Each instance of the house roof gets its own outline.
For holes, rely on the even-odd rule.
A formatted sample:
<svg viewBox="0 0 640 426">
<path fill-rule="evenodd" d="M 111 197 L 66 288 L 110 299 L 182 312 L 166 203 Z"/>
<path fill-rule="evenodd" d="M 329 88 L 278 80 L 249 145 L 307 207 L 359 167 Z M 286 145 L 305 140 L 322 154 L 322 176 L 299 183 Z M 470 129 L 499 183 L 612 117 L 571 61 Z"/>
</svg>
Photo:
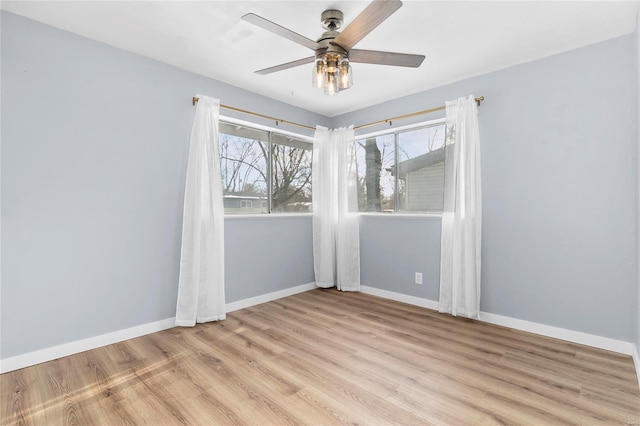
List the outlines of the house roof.
<svg viewBox="0 0 640 426">
<path fill-rule="evenodd" d="M 445 158 L 445 149 L 443 147 L 416 157 L 401 161 L 398 163 L 400 176 L 443 162 Z M 395 166 L 388 169 L 395 176 Z"/>
</svg>

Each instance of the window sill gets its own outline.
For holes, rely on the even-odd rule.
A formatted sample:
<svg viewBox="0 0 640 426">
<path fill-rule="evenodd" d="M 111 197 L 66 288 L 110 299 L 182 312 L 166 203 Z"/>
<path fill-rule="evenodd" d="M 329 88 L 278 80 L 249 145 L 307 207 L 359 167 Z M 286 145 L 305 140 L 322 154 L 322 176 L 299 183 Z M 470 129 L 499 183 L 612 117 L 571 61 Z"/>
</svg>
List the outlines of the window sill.
<svg viewBox="0 0 640 426">
<path fill-rule="evenodd" d="M 293 213 L 249 214 L 228 214 L 224 216 L 224 220 L 240 220 L 263 219 L 280 219 L 303 218 L 312 218 L 314 214 L 310 212 L 308 213 Z M 429 219 L 436 218 L 438 219 L 442 217 L 442 213 L 382 213 L 368 212 L 366 213 L 358 213 L 358 216 L 380 218 L 405 219 Z"/>
<path fill-rule="evenodd" d="M 312 213 L 308 213 L 273 213 L 269 214 L 265 213 L 261 214 L 226 214 L 224 217 L 225 220 L 240 220 L 263 219 L 280 219 L 303 218 L 312 218 Z"/>
<path fill-rule="evenodd" d="M 383 218 L 406 219 L 427 219 L 438 218 L 438 219 L 442 217 L 442 213 L 438 213 L 434 212 L 430 213 L 382 213 L 368 212 L 366 213 L 359 213 L 359 216 L 368 217 Z"/>
</svg>

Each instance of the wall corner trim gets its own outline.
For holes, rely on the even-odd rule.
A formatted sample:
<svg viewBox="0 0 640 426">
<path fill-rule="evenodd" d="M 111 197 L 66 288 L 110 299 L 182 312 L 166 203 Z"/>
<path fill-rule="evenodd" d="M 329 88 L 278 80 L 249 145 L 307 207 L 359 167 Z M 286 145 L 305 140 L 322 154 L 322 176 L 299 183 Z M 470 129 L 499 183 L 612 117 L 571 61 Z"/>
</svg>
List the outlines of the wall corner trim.
<svg viewBox="0 0 640 426">
<path fill-rule="evenodd" d="M 634 345 L 632 343 L 561 328 L 532 322 L 485 312 L 481 312 L 479 320 L 485 322 L 506 327 L 581 344 L 628 355 L 636 354 L 634 360 L 636 363 L 636 371 L 640 372 L 639 367 L 640 367 Z M 434 310 L 438 310 L 438 302 L 433 300 L 416 297 L 402 294 L 367 286 L 361 286 L 361 291 L 369 294 Z"/>
<path fill-rule="evenodd" d="M 226 309 L 227 313 L 253 306 L 304 292 L 315 289 L 317 285 L 314 283 L 308 283 L 293 287 L 257 296 L 226 304 Z"/>
<path fill-rule="evenodd" d="M 113 332 L 12 357 L 0 360 L 0 374 L 8 372 L 115 343 L 172 328 L 175 326 L 175 317 L 165 319 Z M 612 351 L 632 356 L 635 366 L 638 383 L 640 388 L 640 355 L 635 346 L 631 343 L 603 337 L 493 314 L 481 312 L 480 321 L 507 327 Z M 275 300 L 285 297 L 315 289 L 315 283 L 309 283 L 226 304 L 227 313 Z M 360 292 L 437 311 L 438 301 L 398 293 L 363 285 Z"/>
<path fill-rule="evenodd" d="M 39 350 L 19 355 L 1 360 L 0 369 L 0 374 L 31 366 L 63 357 L 72 355 L 100 347 L 164 330 L 175 327 L 175 317 L 162 320 L 104 334 L 60 345 Z"/>
<path fill-rule="evenodd" d="M 633 355 L 633 343 L 609 338 L 557 327 L 499 315 L 485 312 L 480 312 L 480 321 L 541 335 L 580 344 L 594 347 L 627 355 Z"/>
<path fill-rule="evenodd" d="M 0 374 L 16 370 L 71 355 L 108 345 L 175 327 L 175 317 L 166 319 L 129 328 L 56 346 L 35 351 L 0 360 Z M 316 283 L 309 283 L 270 293 L 226 304 L 226 312 L 230 312 L 314 289 Z"/>
<path fill-rule="evenodd" d="M 368 286 L 361 285 L 361 292 L 384 298 L 422 307 L 433 310 L 438 310 L 438 302 L 428 299 L 403 294 Z"/>
<path fill-rule="evenodd" d="M 638 381 L 638 385 L 640 389 L 640 355 L 638 351 L 637 347 L 634 346 L 633 351 L 633 360 L 635 365 L 636 375 Z"/>
</svg>

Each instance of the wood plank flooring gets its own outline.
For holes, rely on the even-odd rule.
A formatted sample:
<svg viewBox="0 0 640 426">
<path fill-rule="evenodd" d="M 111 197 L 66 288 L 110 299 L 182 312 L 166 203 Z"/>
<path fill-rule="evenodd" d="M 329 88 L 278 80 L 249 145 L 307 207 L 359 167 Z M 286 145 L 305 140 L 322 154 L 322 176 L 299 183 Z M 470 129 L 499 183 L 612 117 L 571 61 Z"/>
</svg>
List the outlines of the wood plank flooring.
<svg viewBox="0 0 640 426">
<path fill-rule="evenodd" d="M 488 324 L 443 315 L 433 311 L 359 293 L 347 293 L 318 289 L 228 314 L 226 321 L 198 325 L 194 328 L 176 328 L 0 375 L 1 424 L 77 425 L 177 425 L 254 424 L 258 425 L 403 424 L 467 425 L 472 424 L 640 424 L 640 393 L 631 357 Z"/>
</svg>

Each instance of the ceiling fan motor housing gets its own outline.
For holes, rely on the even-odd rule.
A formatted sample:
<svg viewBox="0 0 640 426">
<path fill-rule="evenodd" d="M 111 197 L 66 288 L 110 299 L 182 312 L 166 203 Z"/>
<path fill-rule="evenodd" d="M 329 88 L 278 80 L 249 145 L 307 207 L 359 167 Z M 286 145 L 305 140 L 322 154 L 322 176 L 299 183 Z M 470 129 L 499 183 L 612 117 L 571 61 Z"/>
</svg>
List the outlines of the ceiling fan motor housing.
<svg viewBox="0 0 640 426">
<path fill-rule="evenodd" d="M 322 27 L 326 30 L 333 31 L 340 29 L 342 25 L 343 21 L 343 13 L 339 10 L 334 9 L 330 9 L 324 11 L 321 16 Z"/>
<path fill-rule="evenodd" d="M 331 42 L 340 34 L 337 30 L 341 28 L 343 21 L 343 14 L 340 10 L 334 9 L 324 10 L 321 16 L 322 27 L 326 30 L 316 42 L 322 47 L 316 49 L 316 60 L 324 60 L 332 66 L 333 65 L 337 66 L 338 62 L 343 59 L 348 59 L 348 51 L 342 47 Z"/>
</svg>

